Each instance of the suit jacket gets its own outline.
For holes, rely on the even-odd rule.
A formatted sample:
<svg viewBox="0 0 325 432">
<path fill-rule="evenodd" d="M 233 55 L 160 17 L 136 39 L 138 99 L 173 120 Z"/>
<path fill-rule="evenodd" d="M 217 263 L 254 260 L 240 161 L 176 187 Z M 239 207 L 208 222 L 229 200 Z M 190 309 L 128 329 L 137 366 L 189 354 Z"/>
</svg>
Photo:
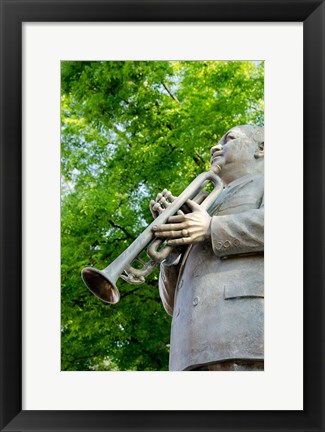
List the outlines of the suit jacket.
<svg viewBox="0 0 325 432">
<path fill-rule="evenodd" d="M 230 183 L 218 197 L 214 206 L 211 224 L 211 239 L 191 246 L 180 256 L 172 255 L 161 265 L 159 288 L 162 301 L 167 312 L 173 316 L 171 331 L 170 370 L 188 370 L 203 365 L 227 360 L 242 359 L 260 360 L 264 358 L 264 181 L 264 176 L 247 176 Z"/>
</svg>

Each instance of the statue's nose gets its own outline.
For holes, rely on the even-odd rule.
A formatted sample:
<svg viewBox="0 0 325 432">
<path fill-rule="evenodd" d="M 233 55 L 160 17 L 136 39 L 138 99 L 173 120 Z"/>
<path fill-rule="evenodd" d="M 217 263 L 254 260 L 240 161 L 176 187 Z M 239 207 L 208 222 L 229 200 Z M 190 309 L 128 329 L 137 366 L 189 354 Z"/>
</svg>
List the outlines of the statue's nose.
<svg viewBox="0 0 325 432">
<path fill-rule="evenodd" d="M 223 147 L 220 143 L 216 145 L 217 146 L 212 147 L 210 151 L 211 155 L 212 155 L 217 151 L 222 151 L 223 149 Z"/>
</svg>

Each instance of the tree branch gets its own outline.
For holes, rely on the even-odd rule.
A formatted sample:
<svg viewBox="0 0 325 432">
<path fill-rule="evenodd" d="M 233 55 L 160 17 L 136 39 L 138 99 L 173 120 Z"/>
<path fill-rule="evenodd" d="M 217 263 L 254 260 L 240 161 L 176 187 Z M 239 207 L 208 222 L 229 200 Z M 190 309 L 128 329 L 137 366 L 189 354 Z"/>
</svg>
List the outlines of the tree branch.
<svg viewBox="0 0 325 432">
<path fill-rule="evenodd" d="M 168 87 L 165 83 L 162 83 L 163 86 L 173 100 L 174 100 L 178 103 L 180 103 L 176 96 L 172 94 Z"/>
<path fill-rule="evenodd" d="M 138 286 L 137 288 L 132 289 L 126 292 L 120 294 L 120 297 L 123 298 L 128 297 L 126 296 L 130 295 L 139 290 Z"/>
<path fill-rule="evenodd" d="M 204 162 L 201 156 L 196 152 L 195 153 L 193 156 L 193 159 L 196 164 L 197 165 L 201 167 Z"/>
<path fill-rule="evenodd" d="M 133 239 L 131 240 L 135 240 L 136 237 L 135 237 L 128 232 L 124 227 L 120 226 L 110 219 L 107 221 L 115 228 L 119 229 L 123 232 L 124 232 L 127 237 Z"/>
</svg>

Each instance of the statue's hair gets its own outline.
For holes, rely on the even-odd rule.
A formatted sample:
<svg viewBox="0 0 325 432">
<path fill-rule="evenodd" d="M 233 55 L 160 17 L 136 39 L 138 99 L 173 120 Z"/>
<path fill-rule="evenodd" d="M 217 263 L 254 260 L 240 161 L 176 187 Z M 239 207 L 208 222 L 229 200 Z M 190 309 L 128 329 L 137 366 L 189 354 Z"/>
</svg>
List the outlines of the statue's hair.
<svg viewBox="0 0 325 432">
<path fill-rule="evenodd" d="M 257 126 L 253 128 L 255 129 L 254 132 L 253 138 L 258 144 L 263 143 L 264 143 L 264 128 L 262 127 Z"/>
<path fill-rule="evenodd" d="M 235 127 L 232 129 L 238 128 L 242 130 L 248 137 L 254 140 L 257 144 L 264 143 L 264 127 L 258 126 L 244 125 L 240 125 Z"/>
</svg>

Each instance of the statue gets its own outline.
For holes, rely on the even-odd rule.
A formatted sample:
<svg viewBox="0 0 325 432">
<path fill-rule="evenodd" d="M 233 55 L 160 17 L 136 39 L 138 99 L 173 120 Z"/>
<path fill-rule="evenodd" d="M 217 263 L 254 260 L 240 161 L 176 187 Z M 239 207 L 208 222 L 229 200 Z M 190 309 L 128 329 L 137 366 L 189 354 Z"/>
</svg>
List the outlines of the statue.
<svg viewBox="0 0 325 432">
<path fill-rule="evenodd" d="M 150 208 L 155 219 L 130 246 L 102 271 L 90 266 L 82 269 L 82 277 L 89 290 L 106 303 L 115 304 L 120 300 L 120 294 L 115 282 L 119 277 L 131 284 L 141 284 L 160 262 L 159 292 L 166 312 L 173 316 L 171 332 L 170 370 L 212 370 L 249 371 L 264 370 L 264 174 L 264 131 L 262 127 L 238 126 L 229 131 L 211 151 L 211 171 L 199 174 L 177 199 L 166 189 L 156 197 L 156 201 L 151 201 Z M 146 248 L 149 259 L 141 269 L 132 267 L 132 263 Z M 216 188 L 204 199 L 202 187 L 209 178 Z M 158 251 L 157 245 L 166 240 L 168 244 Z"/>
<path fill-rule="evenodd" d="M 175 247 L 160 267 L 159 288 L 161 299 L 165 309 L 172 317 L 169 370 L 173 371 L 188 370 L 252 371 L 264 370 L 264 128 L 245 125 L 234 127 L 222 137 L 218 144 L 211 149 L 211 167 L 218 165 L 221 169 L 219 175 L 224 184 L 224 189 L 216 200 L 211 216 L 195 202 L 191 200 L 187 202 L 190 212 L 171 216 L 166 223 L 153 227 L 155 237 L 168 240 L 168 244 Z M 150 205 L 153 216 L 157 217 L 174 198 L 165 189 Z"/>
</svg>

